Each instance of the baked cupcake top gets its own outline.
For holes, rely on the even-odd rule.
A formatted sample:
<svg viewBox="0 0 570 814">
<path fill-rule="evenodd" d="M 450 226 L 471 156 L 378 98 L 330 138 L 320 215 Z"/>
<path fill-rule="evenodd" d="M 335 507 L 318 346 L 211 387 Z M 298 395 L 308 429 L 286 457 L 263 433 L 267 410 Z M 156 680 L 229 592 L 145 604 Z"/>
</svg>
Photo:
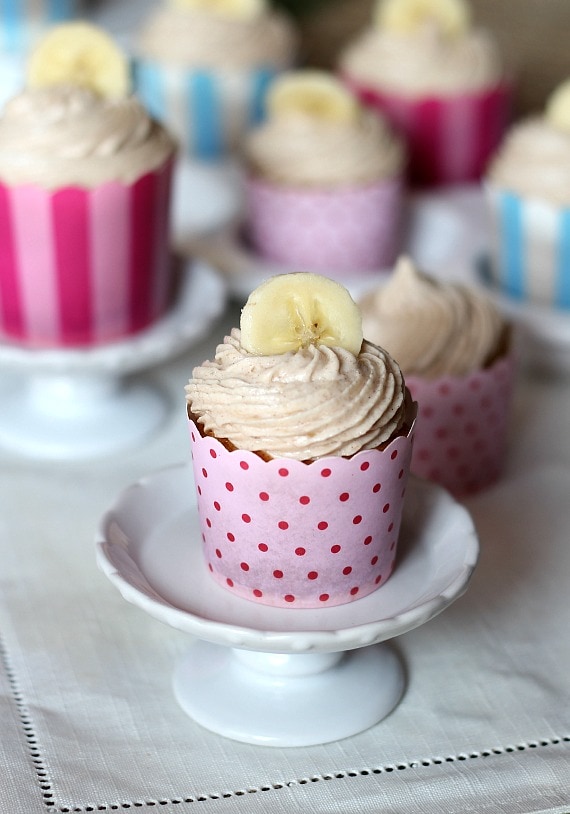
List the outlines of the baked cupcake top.
<svg viewBox="0 0 570 814">
<path fill-rule="evenodd" d="M 475 289 L 459 284 L 437 280 L 418 270 L 408 258 L 402 256 L 387 283 L 366 295 L 360 302 L 365 335 L 372 341 L 382 345 L 398 362 L 405 375 L 416 375 L 430 380 L 446 375 L 461 376 L 489 365 L 499 354 L 505 343 L 506 324 L 490 299 Z"/>
<path fill-rule="evenodd" d="M 379 0 L 372 25 L 347 47 L 340 59 L 340 69 L 350 77 L 387 92 L 396 92 L 413 98 L 432 94 L 447 95 L 476 91 L 496 85 L 503 79 L 503 66 L 495 40 L 488 31 L 472 26 L 468 6 L 465 0 Z"/>
<path fill-rule="evenodd" d="M 543 114 L 530 117 L 514 125 L 507 134 L 488 170 L 487 179 L 493 184 L 521 195 L 546 201 L 556 206 L 570 206 L 570 80 L 555 90 L 549 99 Z"/>
<path fill-rule="evenodd" d="M 216 349 L 215 358 L 195 368 L 186 389 L 189 410 L 207 434 L 230 441 L 237 448 L 305 461 L 328 456 L 349 456 L 361 450 L 374 448 L 390 440 L 404 424 L 406 410 L 404 381 L 399 367 L 385 351 L 362 339 L 360 314 L 347 291 L 339 284 L 315 274 L 294 273 L 271 278 L 252 293 L 242 312 L 241 329 L 235 328 Z"/>
<path fill-rule="evenodd" d="M 231 3 L 224 3 L 217 0 L 166 0 L 146 21 L 137 38 L 137 51 L 145 58 L 183 67 L 224 68 L 249 68 L 255 66 L 282 68 L 291 64 L 297 45 L 296 33 L 289 19 L 280 12 L 270 9 L 264 0 L 237 0 Z"/>
<path fill-rule="evenodd" d="M 79 21 L 55 27 L 38 45 L 29 60 L 26 88 L 6 104 L 0 118 L 0 180 L 10 184 L 36 184 L 49 189 L 72 185 L 91 187 L 110 181 L 129 183 L 162 164 L 175 150 L 174 142 L 161 125 L 152 120 L 137 99 L 131 95 L 127 60 L 112 40 L 99 28 Z"/>
<path fill-rule="evenodd" d="M 267 99 L 268 115 L 267 121 L 248 135 L 244 148 L 245 159 L 253 175 L 279 184 L 322 187 L 368 183 L 395 176 L 401 171 L 404 159 L 403 147 L 386 122 L 377 114 L 364 109 L 347 89 L 333 77 L 325 72 L 305 70 L 285 74 L 274 82 Z"/>
</svg>

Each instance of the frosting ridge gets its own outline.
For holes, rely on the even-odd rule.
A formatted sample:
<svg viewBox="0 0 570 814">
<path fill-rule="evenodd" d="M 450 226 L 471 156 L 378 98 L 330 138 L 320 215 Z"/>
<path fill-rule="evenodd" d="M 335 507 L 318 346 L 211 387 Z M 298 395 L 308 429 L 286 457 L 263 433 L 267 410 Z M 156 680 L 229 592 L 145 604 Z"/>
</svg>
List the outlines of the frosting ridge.
<svg viewBox="0 0 570 814">
<path fill-rule="evenodd" d="M 263 125 L 250 133 L 245 144 L 245 156 L 253 172 L 268 180 L 292 185 L 317 186 L 370 182 L 397 175 L 402 168 L 404 157 L 402 144 L 389 127 L 377 114 L 361 110 L 355 122 L 339 122 L 321 119 L 301 114 L 270 119 Z"/>
<path fill-rule="evenodd" d="M 450 94 L 479 90 L 499 83 L 503 77 L 503 68 L 495 41 L 488 32 L 481 29 L 472 29 L 462 36 L 452 37 L 444 36 L 433 23 L 426 23 L 414 32 L 407 34 L 380 29 L 367 29 L 341 54 L 340 69 L 351 77 L 373 85 L 388 92 L 399 92 L 414 97 L 431 93 Z"/>
<path fill-rule="evenodd" d="M 113 180 L 131 183 L 143 174 L 158 167 L 174 152 L 175 144 L 161 125 L 151 119 L 141 104 L 132 96 L 120 99 L 106 99 L 86 88 L 70 85 L 56 85 L 46 88 L 23 91 L 7 103 L 0 118 L 0 179 L 9 184 L 36 184 L 49 188 L 71 185 L 91 187 Z"/>
<path fill-rule="evenodd" d="M 293 28 L 287 17 L 275 11 L 267 10 L 251 18 L 241 19 L 194 9 L 178 9 L 166 6 L 155 11 L 148 19 L 138 35 L 137 49 L 143 57 L 185 67 L 236 68 L 246 68 L 256 65 L 264 65 L 282 68 L 290 64 L 296 45 L 296 36 Z"/>
<path fill-rule="evenodd" d="M 227 439 L 240 449 L 267 453 L 274 457 L 285 457 L 308 461 L 329 455 L 349 456 L 361 450 L 374 448 L 389 440 L 403 424 L 405 410 L 403 377 L 398 366 L 385 351 L 365 341 L 358 357 L 343 349 L 312 345 L 294 352 L 267 356 L 249 355 L 241 346 L 241 331 L 235 327 L 216 349 L 215 359 L 196 367 L 185 391 L 190 411 L 196 416 L 204 431 L 220 439 Z"/>
<path fill-rule="evenodd" d="M 544 199 L 556 205 L 570 206 L 570 134 L 554 127 L 546 117 L 535 116 L 521 122 L 512 127 L 504 140 L 490 166 L 487 177 L 490 182 L 515 192 L 534 198 Z"/>
<path fill-rule="evenodd" d="M 404 257 L 400 259 L 393 274 L 386 284 L 365 296 L 359 304 L 362 312 L 364 335 L 371 341 L 382 345 L 397 361 L 405 375 L 417 375 L 427 378 L 436 378 L 444 375 L 461 376 L 486 365 L 493 359 L 501 345 L 505 328 L 503 320 L 491 300 L 476 290 L 463 285 L 436 280 L 417 270 L 410 260 Z"/>
</svg>

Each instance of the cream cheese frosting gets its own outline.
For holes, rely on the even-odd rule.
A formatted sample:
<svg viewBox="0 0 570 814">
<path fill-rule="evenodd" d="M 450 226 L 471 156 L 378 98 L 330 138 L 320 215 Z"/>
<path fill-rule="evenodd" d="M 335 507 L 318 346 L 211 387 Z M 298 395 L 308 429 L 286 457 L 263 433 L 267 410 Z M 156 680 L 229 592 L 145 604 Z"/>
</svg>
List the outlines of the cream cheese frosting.
<svg viewBox="0 0 570 814">
<path fill-rule="evenodd" d="M 570 206 L 570 133 L 555 128 L 546 117 L 536 116 L 521 122 L 514 126 L 508 134 L 489 168 L 487 179 L 493 184 L 522 195 L 547 201 L 557 206 Z"/>
<path fill-rule="evenodd" d="M 494 40 L 489 33 L 481 29 L 472 29 L 462 36 L 451 37 L 442 35 L 436 26 L 429 22 L 412 33 L 406 34 L 380 29 L 368 29 L 344 51 L 340 61 L 341 71 L 353 78 L 388 92 L 397 92 L 414 98 L 432 93 L 447 95 L 480 90 L 497 84 L 503 79 L 503 66 Z"/>
<path fill-rule="evenodd" d="M 131 183 L 143 174 L 160 166 L 174 152 L 175 144 L 163 127 L 151 119 L 141 104 L 132 96 L 119 99 L 106 99 L 86 88 L 70 85 L 56 85 L 46 88 L 23 91 L 7 103 L 0 118 L 0 180 L 10 184 L 35 184 L 48 188 L 75 185 L 91 188 L 109 181 Z"/>
<path fill-rule="evenodd" d="M 293 116 L 270 119 L 248 136 L 245 146 L 246 159 L 253 173 L 267 180 L 288 185 L 314 186 L 332 186 L 371 182 L 396 176 L 402 168 L 404 157 L 402 145 L 386 123 L 376 114 L 361 110 L 355 121 L 343 122 L 324 120 L 299 113 Z"/>
<path fill-rule="evenodd" d="M 374 448 L 389 440 L 402 426 L 405 416 L 404 381 L 399 367 L 385 351 L 365 341 L 358 357 L 345 349 L 311 345 L 294 352 L 265 356 L 249 354 L 241 346 L 241 331 L 235 327 L 216 349 L 215 359 L 195 368 L 185 391 L 190 411 L 196 417 L 206 433 L 231 441 L 237 448 L 305 461 L 309 461 L 326 456 L 349 456 L 361 450 Z"/>
<path fill-rule="evenodd" d="M 170 64 L 188 67 L 231 68 L 248 68 L 260 65 L 281 68 L 288 66 L 292 61 L 296 47 L 296 34 L 287 17 L 275 11 L 267 10 L 258 15 L 244 19 L 193 9 L 180 9 L 165 6 L 158 9 L 149 17 L 138 36 L 137 49 L 141 56 Z"/>
<path fill-rule="evenodd" d="M 430 380 L 445 375 L 460 376 L 483 367 L 493 359 L 501 345 L 505 329 L 503 318 L 490 300 L 475 289 L 459 284 L 436 280 L 417 270 L 408 258 L 401 258 L 387 283 L 366 295 L 359 304 L 361 308 L 364 334 L 369 340 L 382 345 L 397 361 L 405 375 L 417 375 Z"/>
</svg>

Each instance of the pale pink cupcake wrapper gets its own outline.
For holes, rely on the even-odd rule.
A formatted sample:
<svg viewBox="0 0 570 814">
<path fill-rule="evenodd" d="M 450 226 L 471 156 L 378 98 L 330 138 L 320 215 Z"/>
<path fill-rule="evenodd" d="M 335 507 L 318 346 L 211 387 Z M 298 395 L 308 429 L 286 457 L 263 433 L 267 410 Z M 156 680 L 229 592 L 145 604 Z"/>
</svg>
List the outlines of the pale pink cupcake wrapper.
<svg viewBox="0 0 570 814">
<path fill-rule="evenodd" d="M 411 182 L 418 185 L 439 185 L 479 180 L 483 175 L 490 159 L 502 140 L 511 116 L 513 90 L 510 82 L 503 82 L 492 88 L 469 93 L 460 93 L 448 96 L 430 96 L 413 98 L 372 88 L 346 74 L 343 79 L 365 105 L 380 111 L 404 138 L 408 148 L 408 175 Z"/>
<path fill-rule="evenodd" d="M 499 359 L 491 366 L 462 377 L 445 376 L 432 381 L 411 375 L 406 376 L 406 383 L 413 397 L 418 403 L 418 414 L 411 470 L 414 474 L 437 483 L 447 489 L 457 497 L 467 496 L 490 486 L 501 476 L 506 455 L 508 422 L 515 372 L 515 358 L 510 354 Z"/>
<path fill-rule="evenodd" d="M 247 235 L 255 250 L 266 260 L 306 270 L 350 274 L 376 271 L 390 267 L 396 259 L 401 235 L 402 181 L 397 177 L 366 184 L 330 189 L 315 189 L 284 186 L 251 177 L 246 184 L 247 216 Z"/>
<path fill-rule="evenodd" d="M 169 212 L 172 163 L 171 159 L 161 167 L 144 175 L 131 184 L 112 182 L 93 188 L 66 187 L 52 191 L 33 185 L 0 185 L 0 335 L 30 346 L 89 346 L 134 334 L 153 323 L 167 308 L 171 292 L 171 261 L 169 245 Z"/>
<path fill-rule="evenodd" d="M 405 436 L 394 439 L 384 451 L 374 450 L 360 452 L 351 458 L 329 457 L 308 464 L 284 458 L 265 461 L 255 453 L 237 450 L 229 451 L 216 439 L 203 436 L 190 419 L 191 444 L 204 553 L 212 577 L 226 589 L 248 600 L 279 607 L 310 608 L 344 604 L 365 596 L 385 583 L 394 568 L 403 503 L 411 458 L 413 429 Z"/>
</svg>

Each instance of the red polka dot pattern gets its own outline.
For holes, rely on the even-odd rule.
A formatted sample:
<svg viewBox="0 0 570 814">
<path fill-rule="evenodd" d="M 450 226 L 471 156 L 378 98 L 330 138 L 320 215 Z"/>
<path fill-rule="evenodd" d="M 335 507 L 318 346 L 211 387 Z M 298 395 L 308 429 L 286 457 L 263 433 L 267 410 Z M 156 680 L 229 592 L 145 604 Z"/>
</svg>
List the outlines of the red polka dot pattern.
<svg viewBox="0 0 570 814">
<path fill-rule="evenodd" d="M 448 377 L 444 380 L 427 381 L 408 375 L 406 382 L 419 407 L 412 462 L 412 471 L 419 476 L 437 482 L 458 497 L 469 495 L 487 487 L 500 477 L 505 455 L 509 412 L 514 380 L 514 360 L 510 357 L 499 359 L 492 367 L 461 378 Z"/>
<path fill-rule="evenodd" d="M 390 267 L 394 261 L 397 250 L 398 225 L 401 212 L 402 186 L 398 179 L 383 180 L 379 183 L 362 185 L 336 190 L 286 189 L 250 178 L 246 188 L 247 206 L 249 214 L 248 235 L 253 245 L 262 256 L 278 263 L 325 271 L 329 273 L 370 271 Z"/>
<path fill-rule="evenodd" d="M 365 596 L 385 583 L 393 565 L 403 503 L 402 488 L 406 481 L 412 452 L 411 438 L 397 438 L 385 451 L 371 450 L 360 453 L 351 459 L 329 458 L 309 464 L 284 459 L 265 461 L 249 451 L 229 452 L 214 439 L 202 436 L 192 423 L 195 440 L 191 443 L 205 558 L 213 578 L 226 589 L 251 601 L 282 607 L 316 607 L 342 604 Z"/>
</svg>

